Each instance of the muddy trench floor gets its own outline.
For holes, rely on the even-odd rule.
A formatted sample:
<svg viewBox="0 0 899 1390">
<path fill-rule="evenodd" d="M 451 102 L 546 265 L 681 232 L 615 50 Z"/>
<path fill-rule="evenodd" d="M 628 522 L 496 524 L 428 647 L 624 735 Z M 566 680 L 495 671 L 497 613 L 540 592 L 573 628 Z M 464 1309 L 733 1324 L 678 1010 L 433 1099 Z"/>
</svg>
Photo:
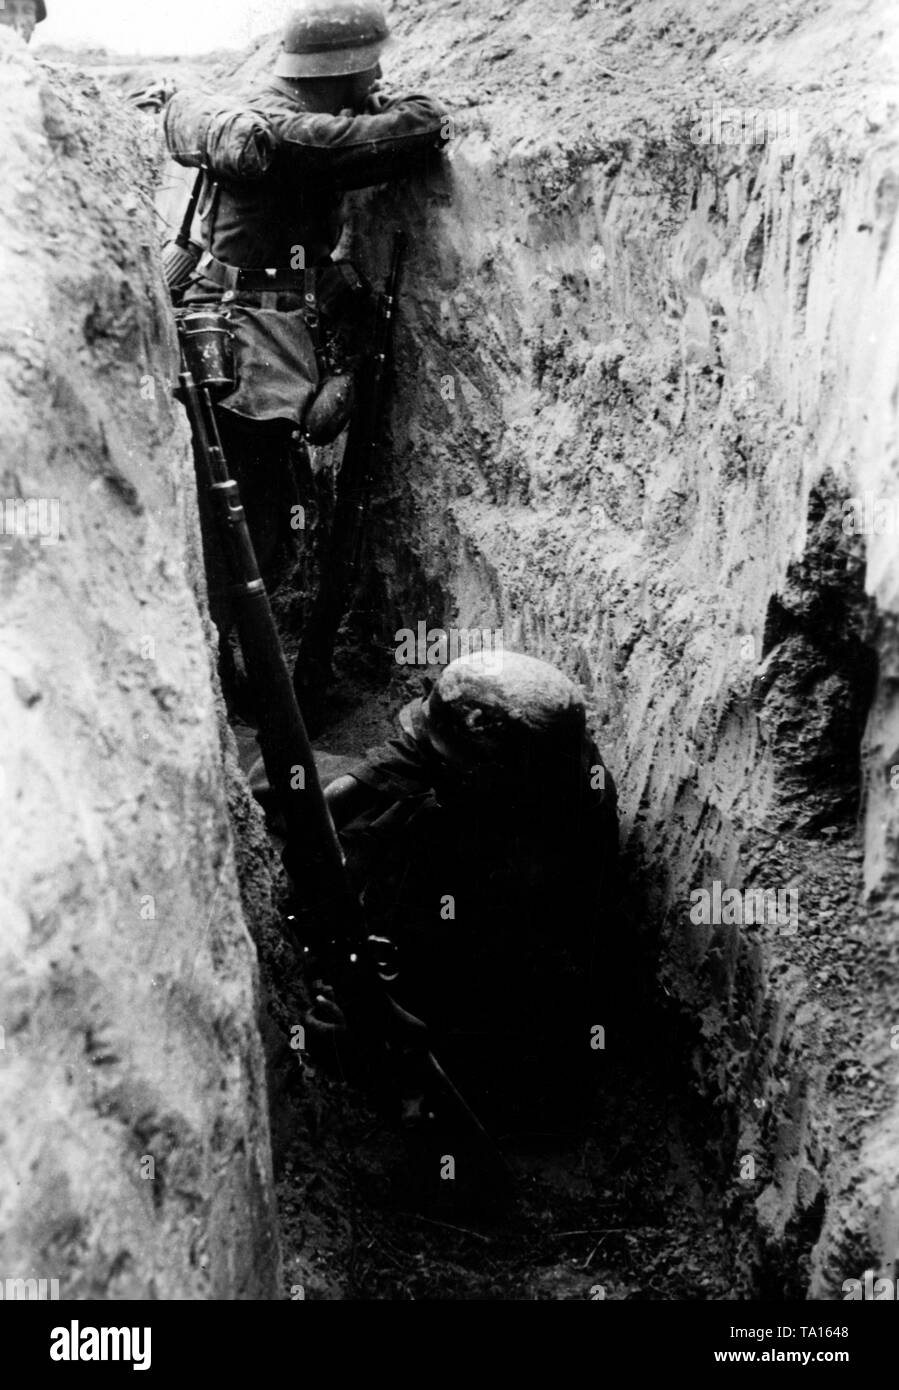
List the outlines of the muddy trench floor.
<svg viewBox="0 0 899 1390">
<path fill-rule="evenodd" d="M 737 1277 L 727 1238 L 729 1219 L 719 1178 L 709 1160 L 709 1116 L 698 1109 L 678 1060 L 685 1050 L 652 985 L 649 993 L 622 1009 L 616 1044 L 591 1054 L 591 1073 L 567 1111 L 554 1092 L 565 1084 L 552 1068 L 524 1060 L 509 1086 L 529 1101 L 508 1125 L 489 1123 L 513 1177 L 511 1196 L 503 1201 L 473 1182 L 440 1179 L 436 1150 L 426 1165 L 394 1125 L 378 1115 L 364 1095 L 308 1061 L 293 1057 L 293 1072 L 281 1077 L 274 1100 L 273 1130 L 286 1297 L 316 1300 L 583 1300 L 600 1299 L 717 1300 L 747 1297 L 746 1277 Z M 357 755 L 389 734 L 398 706 L 418 690 L 399 672 L 389 690 L 372 683 L 333 703 L 331 721 L 315 740 L 317 750 L 339 757 Z"/>
<path fill-rule="evenodd" d="M 575 1131 L 522 1133 L 498 1138 L 516 1180 L 514 1205 L 491 1212 L 455 1197 L 450 1183 L 426 1185 L 410 1177 L 409 1157 L 395 1133 L 337 1086 L 325 1085 L 319 1095 L 313 1133 L 288 1149 L 280 1165 L 279 1190 L 287 1297 L 302 1287 L 304 1298 L 374 1300 L 717 1300 L 741 1297 L 726 1250 L 724 1214 L 704 1171 L 699 1129 L 692 1132 L 677 1094 L 648 1079 L 648 1057 L 610 1068 L 597 1091 L 595 1117 Z"/>
</svg>

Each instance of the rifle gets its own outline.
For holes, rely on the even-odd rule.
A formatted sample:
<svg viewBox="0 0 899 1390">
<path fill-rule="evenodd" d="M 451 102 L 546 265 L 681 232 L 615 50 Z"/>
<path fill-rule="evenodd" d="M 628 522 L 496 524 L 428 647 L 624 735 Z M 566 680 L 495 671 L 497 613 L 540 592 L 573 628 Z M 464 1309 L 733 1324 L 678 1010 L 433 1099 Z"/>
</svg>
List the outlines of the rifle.
<svg viewBox="0 0 899 1390">
<path fill-rule="evenodd" d="M 361 397 L 349 429 L 337 485 L 337 495 L 328 556 L 323 568 L 320 585 L 306 626 L 293 676 L 299 699 L 307 700 L 313 687 L 322 690 L 331 672 L 331 661 L 336 634 L 347 611 L 359 565 L 373 469 L 381 441 L 400 276 L 406 248 L 405 232 L 395 231 L 390 269 L 377 309 L 372 356 L 366 361 L 366 378 L 361 384 Z"/>
<path fill-rule="evenodd" d="M 491 1183 L 506 1188 L 510 1174 L 492 1139 L 444 1072 L 430 1048 L 425 1025 L 400 1007 L 387 986 L 394 973 L 384 956 L 385 941 L 367 933 L 361 901 L 353 887 L 342 848 L 322 790 L 310 741 L 285 661 L 266 589 L 260 574 L 237 483 L 229 475 L 209 386 L 198 386 L 190 366 L 203 372 L 203 361 L 191 362 L 189 336 L 179 324 L 183 361 L 178 394 L 186 408 L 191 426 L 199 485 L 211 494 L 230 574 L 237 627 L 258 724 L 258 739 L 267 775 L 286 822 L 286 846 L 283 859 L 300 912 L 291 921 L 314 921 L 323 956 L 330 958 L 338 996 L 350 1028 L 380 1053 L 383 1076 L 400 1066 L 407 1089 L 420 1087 L 432 1094 L 437 1115 L 450 1126 L 461 1125 Z"/>
</svg>

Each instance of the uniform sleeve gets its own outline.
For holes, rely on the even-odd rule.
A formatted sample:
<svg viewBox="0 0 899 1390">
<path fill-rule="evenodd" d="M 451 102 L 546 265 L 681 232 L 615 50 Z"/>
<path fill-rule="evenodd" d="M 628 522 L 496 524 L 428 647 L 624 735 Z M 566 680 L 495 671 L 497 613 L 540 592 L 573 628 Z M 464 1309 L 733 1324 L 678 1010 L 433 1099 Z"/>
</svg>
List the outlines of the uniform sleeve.
<svg viewBox="0 0 899 1390">
<path fill-rule="evenodd" d="M 368 787 L 386 797 L 397 798 L 419 795 L 431 789 L 432 779 L 421 750 L 415 740 L 402 731 L 397 737 L 367 751 L 364 759 L 347 769 L 348 774 Z"/>
<path fill-rule="evenodd" d="M 175 93 L 167 106 L 164 123 L 167 146 L 174 160 L 189 167 L 205 167 L 216 177 L 242 181 L 253 181 L 263 178 L 272 167 L 276 155 L 277 138 L 268 116 L 257 108 L 226 107 L 212 98 L 188 92 Z"/>
<path fill-rule="evenodd" d="M 401 177 L 416 170 L 447 143 L 449 136 L 447 113 L 441 105 L 427 96 L 410 96 L 392 101 L 376 114 L 351 114 L 281 113 L 271 118 L 282 146 L 282 155 L 297 172 L 306 173 L 310 179 L 344 189 L 364 187 Z"/>
</svg>

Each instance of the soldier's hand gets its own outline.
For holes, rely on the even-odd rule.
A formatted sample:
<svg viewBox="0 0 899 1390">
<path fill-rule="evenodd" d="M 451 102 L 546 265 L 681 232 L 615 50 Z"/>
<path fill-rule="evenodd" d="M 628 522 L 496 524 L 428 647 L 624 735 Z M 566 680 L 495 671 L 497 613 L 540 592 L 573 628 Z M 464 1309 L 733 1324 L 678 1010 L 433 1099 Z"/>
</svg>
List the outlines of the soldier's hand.
<svg viewBox="0 0 899 1390">
<path fill-rule="evenodd" d="M 142 110 L 155 114 L 163 108 L 175 93 L 176 85 L 173 79 L 166 77 L 153 82 L 144 87 L 128 93 L 129 102 Z"/>
<path fill-rule="evenodd" d="M 381 113 L 388 108 L 391 102 L 391 98 L 384 92 L 377 88 L 371 90 L 366 98 L 364 109 L 364 113 L 376 115 Z"/>
<path fill-rule="evenodd" d="M 320 1036 L 339 1034 L 347 1032 L 347 1022 L 344 1014 L 335 1000 L 333 988 L 319 980 L 313 984 L 314 1001 L 306 1020 L 307 1027 Z"/>
</svg>

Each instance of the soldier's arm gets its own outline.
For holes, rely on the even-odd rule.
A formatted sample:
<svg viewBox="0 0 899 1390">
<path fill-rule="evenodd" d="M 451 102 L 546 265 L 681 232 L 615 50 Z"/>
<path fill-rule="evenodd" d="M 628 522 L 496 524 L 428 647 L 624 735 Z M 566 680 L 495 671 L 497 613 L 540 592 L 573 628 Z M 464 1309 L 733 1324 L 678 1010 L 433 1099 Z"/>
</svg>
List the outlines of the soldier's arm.
<svg viewBox="0 0 899 1390">
<path fill-rule="evenodd" d="M 180 164 L 195 168 L 206 167 L 213 176 L 242 181 L 255 181 L 265 176 L 273 166 L 277 145 L 277 136 L 266 113 L 253 106 L 229 105 L 223 100 L 183 90 L 175 94 L 165 108 L 164 128 L 167 145 L 172 158 Z"/>
<path fill-rule="evenodd" d="M 420 796 L 431 789 L 432 782 L 426 760 L 416 739 L 403 726 L 404 715 L 421 701 L 417 701 L 406 707 L 400 718 L 400 728 L 395 736 L 384 743 L 368 750 L 363 759 L 353 765 L 351 770 L 328 785 L 325 790 L 325 796 L 337 829 L 341 829 L 359 816 L 377 807 L 386 810 L 390 805 L 407 798 Z"/>
<path fill-rule="evenodd" d="M 324 790 L 324 796 L 334 824 L 338 832 L 380 799 L 378 793 L 350 774 L 346 774 L 331 782 Z"/>
<path fill-rule="evenodd" d="M 420 168 L 425 161 L 448 142 L 451 132 L 450 119 L 444 107 L 427 96 L 410 96 L 376 103 L 379 109 L 359 114 L 278 113 L 270 116 L 282 149 L 281 157 L 290 162 L 292 168 L 307 174 L 312 181 L 328 183 L 343 189 L 364 187 L 401 177 Z"/>
</svg>

